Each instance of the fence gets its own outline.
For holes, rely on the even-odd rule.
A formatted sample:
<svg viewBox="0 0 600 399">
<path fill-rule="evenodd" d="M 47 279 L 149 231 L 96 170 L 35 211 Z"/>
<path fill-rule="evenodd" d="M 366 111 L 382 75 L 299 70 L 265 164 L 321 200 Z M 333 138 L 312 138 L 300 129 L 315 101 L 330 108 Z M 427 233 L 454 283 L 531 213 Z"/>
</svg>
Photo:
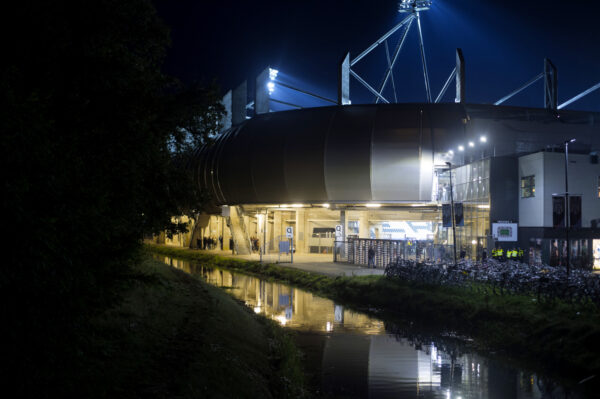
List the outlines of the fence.
<svg viewBox="0 0 600 399">
<path fill-rule="evenodd" d="M 352 238 L 347 241 L 336 241 L 334 248 L 334 262 L 344 262 L 361 265 L 368 265 L 368 253 L 370 248 L 373 248 L 375 254 L 374 263 L 377 268 L 384 268 L 389 263 L 398 259 L 433 262 L 444 262 L 453 259 L 453 247 L 449 245 L 434 244 L 432 240 L 393 240 Z"/>
</svg>

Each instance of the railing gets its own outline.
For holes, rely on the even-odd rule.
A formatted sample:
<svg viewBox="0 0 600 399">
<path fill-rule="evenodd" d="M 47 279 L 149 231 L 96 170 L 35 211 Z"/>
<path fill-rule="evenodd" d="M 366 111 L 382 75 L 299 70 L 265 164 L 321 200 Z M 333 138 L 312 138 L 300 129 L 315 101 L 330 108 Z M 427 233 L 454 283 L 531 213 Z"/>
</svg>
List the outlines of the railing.
<svg viewBox="0 0 600 399">
<path fill-rule="evenodd" d="M 448 245 L 435 244 L 430 240 L 391 240 L 354 238 L 347 241 L 336 241 L 334 247 L 334 262 L 344 262 L 361 265 L 369 265 L 369 249 L 372 248 L 374 253 L 373 265 L 378 268 L 384 268 L 391 262 L 399 259 L 404 260 L 409 260 L 433 262 L 439 262 L 448 261 L 453 258 L 453 247 Z"/>
</svg>

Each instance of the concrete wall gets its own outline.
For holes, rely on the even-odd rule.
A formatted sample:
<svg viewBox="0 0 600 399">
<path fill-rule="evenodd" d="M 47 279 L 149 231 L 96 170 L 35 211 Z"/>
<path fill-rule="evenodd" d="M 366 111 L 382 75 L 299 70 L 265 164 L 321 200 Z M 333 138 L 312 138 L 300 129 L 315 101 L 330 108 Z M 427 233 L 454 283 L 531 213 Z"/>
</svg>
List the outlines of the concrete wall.
<svg viewBox="0 0 600 399">
<path fill-rule="evenodd" d="M 552 193 L 561 194 L 565 192 L 565 174 L 564 153 L 541 152 L 521 157 L 519 161 L 519 185 L 521 177 L 535 175 L 535 197 L 529 198 L 520 198 L 519 192 L 519 221 L 521 227 L 552 227 Z M 591 164 L 589 155 L 569 154 L 569 194 L 582 196 L 582 227 L 590 227 L 592 219 L 600 218 L 600 200 L 598 196 L 598 178 L 600 174 L 600 164 Z"/>
<path fill-rule="evenodd" d="M 519 173 L 518 177 L 519 191 L 519 225 L 522 227 L 538 227 L 544 225 L 544 206 L 545 190 L 544 161 L 544 153 L 539 152 L 525 156 L 519 158 Z M 535 175 L 535 196 L 528 198 L 521 198 L 520 187 L 522 177 Z"/>
</svg>

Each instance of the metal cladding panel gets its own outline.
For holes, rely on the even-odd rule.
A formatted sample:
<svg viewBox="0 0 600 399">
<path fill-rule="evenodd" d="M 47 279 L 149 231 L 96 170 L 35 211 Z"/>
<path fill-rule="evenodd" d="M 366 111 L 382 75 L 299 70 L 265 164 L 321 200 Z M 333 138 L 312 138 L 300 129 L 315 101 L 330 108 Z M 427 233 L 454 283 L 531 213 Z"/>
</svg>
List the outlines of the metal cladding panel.
<svg viewBox="0 0 600 399">
<path fill-rule="evenodd" d="M 372 159 L 372 199 L 377 201 L 410 200 L 419 200 L 419 179 L 420 175 L 419 150 L 419 107 L 406 107 L 400 110 L 396 107 L 378 107 L 373 136 Z"/>
<path fill-rule="evenodd" d="M 256 196 L 252 182 L 252 172 L 250 168 L 251 162 L 251 152 L 250 147 L 254 138 L 249 133 L 246 128 L 247 125 L 243 125 L 231 131 L 223 145 L 223 150 L 217 160 L 218 176 L 218 182 L 224 197 L 224 202 L 232 204 L 246 202 L 256 202 Z M 239 149 L 248 149 L 243 151 Z"/>
<path fill-rule="evenodd" d="M 255 191 L 257 202 L 266 203 L 280 202 L 285 203 L 289 202 L 289 196 L 286 188 L 284 171 L 285 161 L 285 145 L 290 124 L 285 116 L 271 113 L 255 117 L 252 123 L 247 124 L 246 133 L 252 140 L 239 149 L 249 155 L 251 162 L 245 167 L 251 170 L 253 186 Z"/>
<path fill-rule="evenodd" d="M 285 162 L 284 169 L 286 184 L 290 201 L 295 202 L 309 201 L 314 202 L 325 202 L 329 200 L 325 186 L 324 165 L 325 141 L 329 127 L 336 111 L 336 107 L 329 107 L 312 110 L 310 112 L 294 111 L 290 112 L 287 119 L 288 126 L 284 133 L 287 138 L 285 149 Z"/>
<path fill-rule="evenodd" d="M 342 107 L 338 108 L 327 137 L 325 153 L 325 181 L 329 199 L 333 201 L 371 201 L 371 141 L 374 119 L 378 107 L 372 106 L 364 106 L 362 107 Z"/>
</svg>

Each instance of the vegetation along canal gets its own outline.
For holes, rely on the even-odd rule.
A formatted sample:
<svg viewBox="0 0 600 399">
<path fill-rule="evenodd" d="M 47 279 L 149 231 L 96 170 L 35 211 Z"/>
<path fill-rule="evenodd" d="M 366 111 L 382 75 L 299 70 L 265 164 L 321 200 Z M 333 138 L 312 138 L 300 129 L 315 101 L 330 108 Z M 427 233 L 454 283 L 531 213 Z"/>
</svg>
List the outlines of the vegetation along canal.
<svg viewBox="0 0 600 399">
<path fill-rule="evenodd" d="M 263 315 L 294 331 L 297 345 L 305 354 L 305 370 L 315 391 L 325 397 L 416 398 L 546 398 L 555 397 L 577 398 L 585 396 L 575 390 L 565 388 L 553 380 L 526 369 L 473 349 L 476 345 L 471 339 L 442 331 L 420 331 L 409 321 L 400 322 L 381 319 L 349 309 L 330 300 L 288 285 L 175 258 L 155 255 L 157 259 L 203 279 L 210 284 L 223 288 L 256 312 Z"/>
</svg>

